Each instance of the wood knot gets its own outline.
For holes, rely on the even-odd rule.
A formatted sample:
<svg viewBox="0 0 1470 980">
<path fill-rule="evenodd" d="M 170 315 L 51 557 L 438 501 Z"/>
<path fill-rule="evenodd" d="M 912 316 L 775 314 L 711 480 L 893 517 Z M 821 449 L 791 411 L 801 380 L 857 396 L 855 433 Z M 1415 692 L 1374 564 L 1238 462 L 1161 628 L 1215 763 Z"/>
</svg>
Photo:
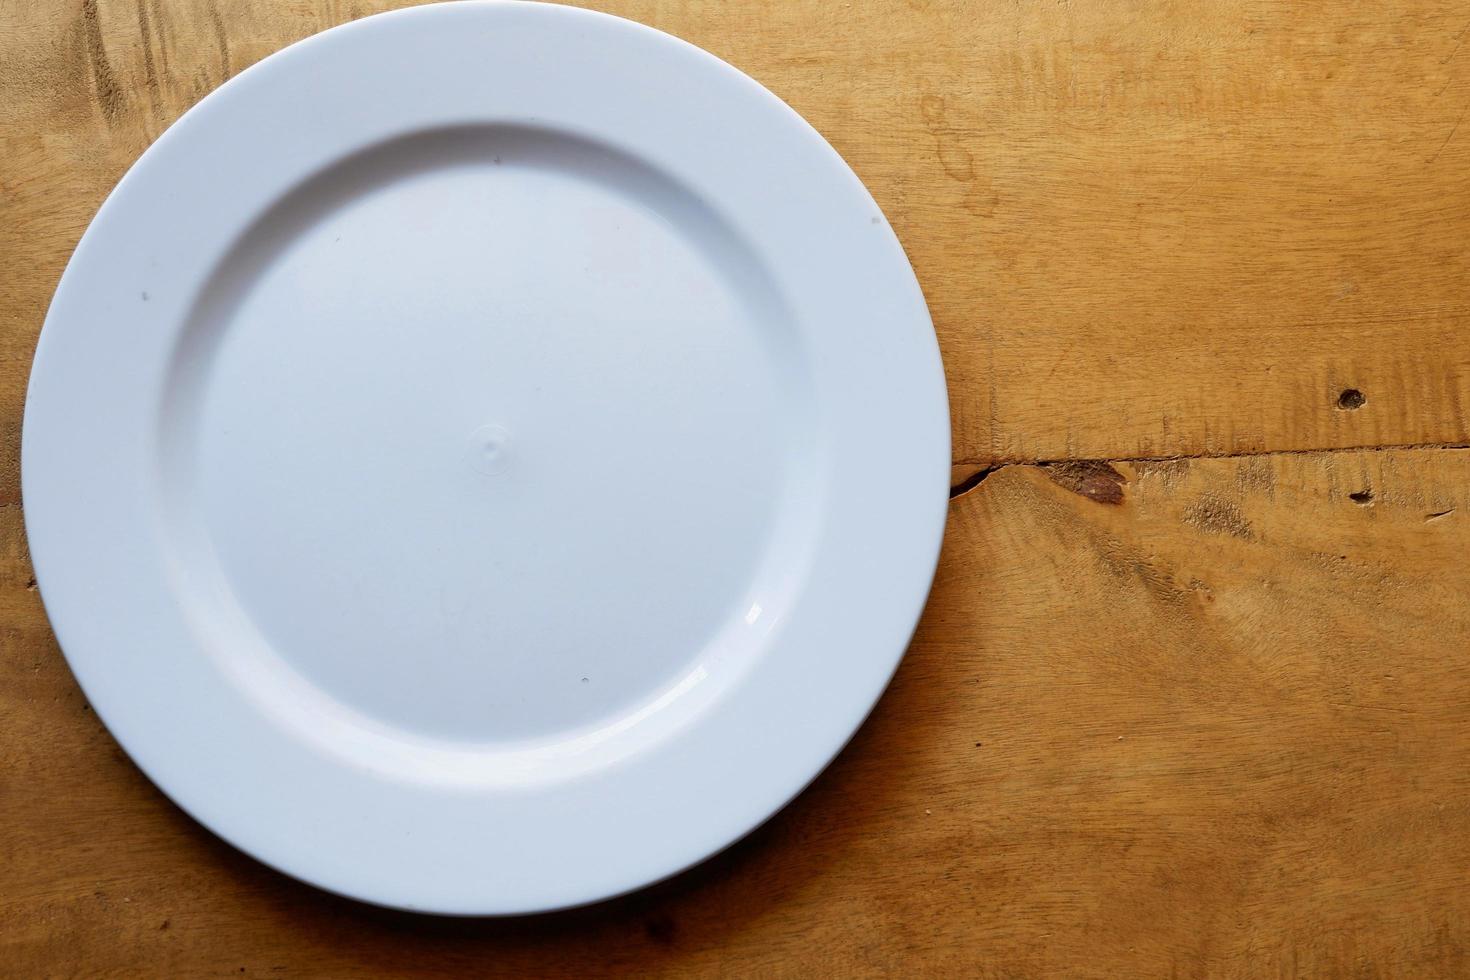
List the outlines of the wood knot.
<svg viewBox="0 0 1470 980">
<path fill-rule="evenodd" d="M 1042 470 L 1056 484 L 1074 493 L 1099 503 L 1117 505 L 1123 503 L 1126 478 L 1110 464 L 1100 461 L 1065 461 L 1042 464 Z"/>
</svg>

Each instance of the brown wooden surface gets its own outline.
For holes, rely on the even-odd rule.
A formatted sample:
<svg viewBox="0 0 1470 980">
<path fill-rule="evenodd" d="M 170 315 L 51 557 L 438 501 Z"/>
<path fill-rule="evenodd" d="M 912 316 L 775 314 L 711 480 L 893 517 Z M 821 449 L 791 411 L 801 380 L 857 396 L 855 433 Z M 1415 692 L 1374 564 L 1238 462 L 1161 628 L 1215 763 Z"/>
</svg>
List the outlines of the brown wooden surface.
<svg viewBox="0 0 1470 980">
<path fill-rule="evenodd" d="M 873 190 L 908 249 L 931 305 L 950 374 L 958 484 L 940 575 L 919 635 L 891 690 L 853 744 L 809 792 L 746 842 L 670 884 L 599 908 L 521 922 L 442 921 L 374 910 L 303 887 L 234 852 L 175 810 L 134 770 L 88 710 L 56 647 L 30 580 L 19 508 L 17 451 L 27 368 L 46 305 L 67 256 L 110 185 L 171 120 L 226 78 L 288 42 L 393 2 L 194 0 L 3 0 L 0 4 L 0 857 L 0 973 L 15 975 L 817 975 L 1470 975 L 1470 450 L 1470 437 L 1470 191 L 1470 6 L 1436 0 L 1367 4 L 1241 0 L 875 3 L 616 0 L 601 5 L 693 40 L 764 81 L 829 137 Z"/>
</svg>

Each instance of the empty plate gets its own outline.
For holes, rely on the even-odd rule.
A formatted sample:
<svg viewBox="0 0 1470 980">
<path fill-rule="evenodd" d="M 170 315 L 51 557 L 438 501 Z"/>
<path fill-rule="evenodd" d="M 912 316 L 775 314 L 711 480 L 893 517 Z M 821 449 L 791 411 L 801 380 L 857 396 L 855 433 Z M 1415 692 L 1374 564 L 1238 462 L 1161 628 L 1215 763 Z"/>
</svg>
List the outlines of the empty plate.
<svg viewBox="0 0 1470 980">
<path fill-rule="evenodd" d="M 662 33 L 610 16 L 532 2 L 426 6 L 361 20 L 291 46 L 226 83 L 171 127 L 119 183 L 82 239 L 59 286 L 37 350 L 25 416 L 22 481 L 30 543 L 45 604 L 72 669 L 116 739 L 170 798 L 219 835 L 282 871 L 347 896 L 407 909 L 466 914 L 524 913 L 595 901 L 663 878 L 735 841 L 788 801 L 836 754 L 876 701 L 910 639 L 935 567 L 947 502 L 948 422 L 942 367 L 925 303 L 897 239 L 861 183 L 817 133 L 772 94 L 718 59 Z"/>
</svg>

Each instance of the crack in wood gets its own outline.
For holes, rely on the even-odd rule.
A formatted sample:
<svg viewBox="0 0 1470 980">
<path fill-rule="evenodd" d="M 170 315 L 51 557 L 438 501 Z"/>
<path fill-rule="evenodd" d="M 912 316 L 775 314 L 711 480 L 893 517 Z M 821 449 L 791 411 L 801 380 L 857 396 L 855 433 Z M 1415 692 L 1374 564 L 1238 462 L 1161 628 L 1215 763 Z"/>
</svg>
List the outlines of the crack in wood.
<svg viewBox="0 0 1470 980">
<path fill-rule="evenodd" d="M 1410 451 L 1417 450 L 1457 450 L 1470 449 L 1470 442 L 1431 442 L 1427 443 L 1389 443 L 1368 445 L 1303 449 L 1290 449 L 1213 453 L 1208 452 L 1149 456 L 1110 456 L 1072 459 L 1064 458 L 1032 459 L 1008 458 L 964 458 L 952 460 L 952 467 L 976 467 L 995 469 L 1008 465 L 1029 466 L 1044 466 L 1068 463 L 1165 463 L 1194 460 L 1222 460 L 1285 456 L 1306 456 L 1349 453 Z"/>
<path fill-rule="evenodd" d="M 1184 455 L 1149 457 L 1112 457 L 1100 459 L 1009 461 L 957 460 L 952 463 L 952 483 L 949 494 L 951 501 L 972 491 L 998 470 L 1011 466 L 1043 469 L 1053 481 L 1099 502 L 1114 504 L 1122 502 L 1122 486 L 1128 482 L 1111 464 L 1156 465 L 1185 464 L 1193 460 L 1222 460 L 1380 452 L 1446 450 L 1470 450 L 1470 443 L 1430 443 L 1426 444 L 1393 444 L 1325 449 L 1295 449 L 1241 453 Z M 1370 490 L 1348 495 L 1357 503 L 1369 503 L 1373 497 Z M 1425 521 L 1440 519 L 1455 512 L 1451 509 L 1425 515 Z M 1104 469 L 1115 476 L 1110 478 L 1104 474 Z M 1083 492 L 1084 483 L 1091 492 Z"/>
</svg>

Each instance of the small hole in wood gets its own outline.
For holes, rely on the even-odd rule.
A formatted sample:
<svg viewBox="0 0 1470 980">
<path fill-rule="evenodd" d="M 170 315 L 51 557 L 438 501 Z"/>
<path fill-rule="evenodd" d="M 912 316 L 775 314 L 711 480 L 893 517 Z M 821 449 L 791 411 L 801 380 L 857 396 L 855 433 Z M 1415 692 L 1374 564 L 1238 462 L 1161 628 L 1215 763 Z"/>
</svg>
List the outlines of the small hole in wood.
<svg viewBox="0 0 1470 980">
<path fill-rule="evenodd" d="M 1366 397 L 1359 389 L 1349 388 L 1342 391 L 1337 400 L 1338 407 L 1345 410 L 1355 410 L 1363 406 L 1366 401 Z"/>
<path fill-rule="evenodd" d="M 1365 490 L 1356 492 L 1349 493 L 1349 499 L 1358 504 L 1363 505 L 1368 504 L 1373 498 L 1372 490 Z"/>
</svg>

